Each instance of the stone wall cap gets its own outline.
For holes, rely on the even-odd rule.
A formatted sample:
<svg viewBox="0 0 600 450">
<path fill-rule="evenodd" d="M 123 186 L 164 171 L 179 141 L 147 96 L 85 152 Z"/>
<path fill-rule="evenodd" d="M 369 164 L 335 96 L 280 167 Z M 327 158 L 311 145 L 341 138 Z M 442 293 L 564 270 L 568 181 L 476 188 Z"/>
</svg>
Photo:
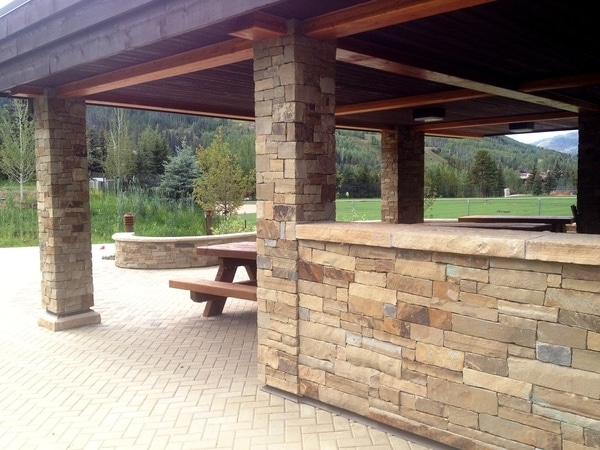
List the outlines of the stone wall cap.
<svg viewBox="0 0 600 450">
<path fill-rule="evenodd" d="M 542 237 L 527 242 L 526 251 L 526 259 L 578 264 L 600 266 L 600 235 L 592 234 L 556 233 L 545 233 Z"/>
<path fill-rule="evenodd" d="M 175 242 L 182 242 L 189 241 L 200 242 L 205 241 L 209 242 L 227 237 L 235 238 L 242 237 L 248 237 L 250 239 L 256 236 L 256 232 L 233 233 L 225 235 L 214 235 L 192 236 L 168 237 L 136 236 L 135 233 L 125 232 L 120 232 L 112 235 L 112 239 L 115 241 L 126 242 L 158 242 L 162 243 Z"/>
<path fill-rule="evenodd" d="M 298 239 L 380 247 L 443 252 L 448 253 L 534 260 L 591 265 L 600 265 L 600 235 L 589 235 L 569 233 L 559 233 L 469 228 L 458 228 L 417 224 L 393 224 L 378 222 L 319 222 L 315 223 L 297 224 L 296 231 Z"/>
</svg>

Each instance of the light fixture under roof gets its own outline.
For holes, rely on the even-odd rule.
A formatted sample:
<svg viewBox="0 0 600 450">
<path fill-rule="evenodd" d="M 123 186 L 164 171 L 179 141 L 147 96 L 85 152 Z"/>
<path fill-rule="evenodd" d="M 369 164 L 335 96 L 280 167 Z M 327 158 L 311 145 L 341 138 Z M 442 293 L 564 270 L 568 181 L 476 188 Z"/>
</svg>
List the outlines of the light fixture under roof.
<svg viewBox="0 0 600 450">
<path fill-rule="evenodd" d="M 418 108 L 413 110 L 413 119 L 418 122 L 434 122 L 443 120 L 445 117 L 445 109 L 437 107 L 430 107 L 426 108 Z"/>
<path fill-rule="evenodd" d="M 513 133 L 519 133 L 532 132 L 534 129 L 534 123 L 532 122 L 522 122 L 518 123 L 510 123 L 509 126 L 509 131 Z"/>
</svg>

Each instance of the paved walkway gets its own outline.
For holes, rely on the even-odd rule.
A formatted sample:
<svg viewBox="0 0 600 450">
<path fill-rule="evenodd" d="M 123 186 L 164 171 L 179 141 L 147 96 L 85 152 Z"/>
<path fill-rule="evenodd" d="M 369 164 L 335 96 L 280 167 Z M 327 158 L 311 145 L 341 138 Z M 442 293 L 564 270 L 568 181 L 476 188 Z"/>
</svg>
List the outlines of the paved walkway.
<svg viewBox="0 0 600 450">
<path fill-rule="evenodd" d="M 202 305 L 193 303 L 186 292 L 168 288 L 168 279 L 173 276 L 192 273 L 212 278 L 217 268 L 154 271 L 118 269 L 109 258 L 113 253 L 113 246 L 94 246 L 95 308 L 102 316 L 102 324 L 61 332 L 52 332 L 39 327 L 36 322 L 41 309 L 40 294 L 39 257 L 38 248 L 0 249 L 0 449 L 278 449 L 402 449 L 421 450 L 442 447 L 414 436 L 398 436 L 380 427 L 365 425 L 345 416 L 277 395 L 263 389 L 256 376 L 256 306 L 253 302 L 229 300 L 222 317 L 202 318 Z"/>
</svg>

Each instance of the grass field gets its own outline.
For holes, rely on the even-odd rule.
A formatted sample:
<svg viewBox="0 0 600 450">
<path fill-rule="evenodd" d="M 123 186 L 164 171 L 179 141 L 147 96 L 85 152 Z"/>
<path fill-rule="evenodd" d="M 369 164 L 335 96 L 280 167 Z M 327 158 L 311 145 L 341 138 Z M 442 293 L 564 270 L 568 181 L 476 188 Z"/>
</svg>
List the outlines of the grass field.
<svg viewBox="0 0 600 450">
<path fill-rule="evenodd" d="M 195 205 L 173 204 L 140 192 L 129 192 L 119 196 L 92 191 L 91 196 L 92 230 L 92 242 L 97 243 L 110 242 L 112 234 L 123 230 L 122 216 L 127 211 L 135 214 L 135 234 L 146 236 L 168 236 L 199 235 L 205 232 L 203 211 Z M 436 199 L 431 207 L 425 211 L 425 219 L 450 219 L 472 214 L 541 215 L 571 215 L 570 206 L 576 203 L 576 197 L 536 197 L 516 196 L 511 198 Z M 33 246 L 38 245 L 35 187 L 30 186 L 23 202 L 19 200 L 14 187 L 0 186 L 0 247 Z M 336 202 L 336 216 L 338 221 L 381 220 L 381 201 L 377 199 L 341 199 Z M 249 213 L 239 216 L 230 223 L 214 220 L 215 233 L 250 230 L 254 230 L 257 215 Z"/>
<path fill-rule="evenodd" d="M 467 215 L 555 215 L 571 215 L 571 205 L 576 203 L 576 196 L 566 196 L 556 197 L 552 196 L 542 197 L 515 196 L 506 198 L 436 199 L 431 207 L 425 211 L 425 219 L 452 219 Z M 379 199 L 357 200 L 344 200 L 336 201 L 336 216 L 338 221 L 375 220 L 381 220 L 381 203 Z"/>
</svg>

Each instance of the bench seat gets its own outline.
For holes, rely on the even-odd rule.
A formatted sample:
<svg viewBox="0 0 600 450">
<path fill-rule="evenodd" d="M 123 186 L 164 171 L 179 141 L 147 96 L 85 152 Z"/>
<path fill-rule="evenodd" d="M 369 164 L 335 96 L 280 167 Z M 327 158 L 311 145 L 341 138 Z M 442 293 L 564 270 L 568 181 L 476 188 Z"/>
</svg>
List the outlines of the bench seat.
<svg viewBox="0 0 600 450">
<path fill-rule="evenodd" d="M 227 282 L 211 280 L 185 279 L 173 279 L 169 281 L 169 287 L 191 291 L 192 296 L 192 300 L 199 302 L 211 300 L 210 296 L 223 297 L 231 297 L 254 301 L 257 299 L 257 289 L 255 281 L 248 281 L 231 283 Z M 206 297 L 192 294 L 206 294 Z"/>
</svg>

